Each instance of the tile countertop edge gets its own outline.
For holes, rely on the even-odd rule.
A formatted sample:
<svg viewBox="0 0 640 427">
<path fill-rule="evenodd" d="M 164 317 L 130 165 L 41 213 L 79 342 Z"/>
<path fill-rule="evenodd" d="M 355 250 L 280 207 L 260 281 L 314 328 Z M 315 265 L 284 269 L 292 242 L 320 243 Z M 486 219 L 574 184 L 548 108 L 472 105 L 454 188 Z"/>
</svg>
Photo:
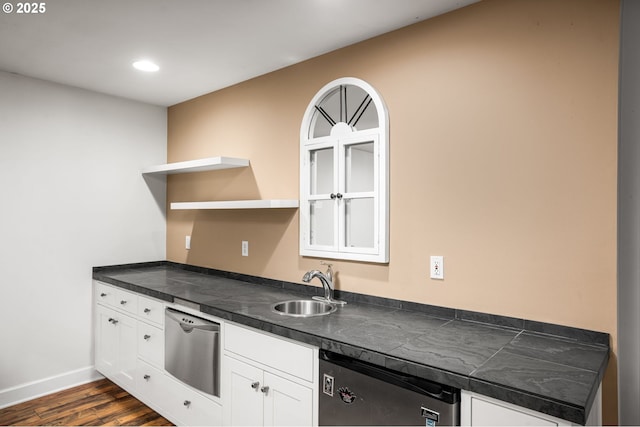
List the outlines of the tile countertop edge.
<svg viewBox="0 0 640 427">
<path fill-rule="evenodd" d="M 340 353 L 405 373 L 435 380 L 456 387 L 485 395 L 573 422 L 584 425 L 605 370 L 610 352 L 609 343 L 609 334 L 565 326 L 435 306 L 358 294 L 342 291 L 336 291 L 336 295 L 346 300 L 367 304 L 398 308 L 421 312 L 432 316 L 487 324 L 509 329 L 524 330 L 547 336 L 564 338 L 608 348 L 608 353 L 597 374 L 597 382 L 592 385 L 589 397 L 584 407 L 540 396 L 521 390 L 510 388 L 501 384 L 451 372 L 435 367 L 400 359 L 389 355 L 282 326 L 246 315 L 228 311 L 207 305 L 201 305 L 202 312 L 227 320 L 235 322 L 297 341 Z M 296 289 L 305 293 L 313 294 L 322 291 L 315 287 L 252 276 L 165 261 L 113 265 L 93 268 L 93 279 L 97 280 L 148 296 L 169 302 L 175 301 L 173 295 L 110 277 L 109 273 L 140 270 L 146 268 L 163 267 L 243 281 L 256 285 L 265 285 L 286 290 Z"/>
</svg>

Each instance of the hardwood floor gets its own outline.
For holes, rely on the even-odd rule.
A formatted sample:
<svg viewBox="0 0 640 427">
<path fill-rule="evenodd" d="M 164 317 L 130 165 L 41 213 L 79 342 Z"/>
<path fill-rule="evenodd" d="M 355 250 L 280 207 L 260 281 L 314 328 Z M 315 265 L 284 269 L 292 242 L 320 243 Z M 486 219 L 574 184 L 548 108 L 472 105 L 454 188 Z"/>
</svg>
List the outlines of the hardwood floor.
<svg viewBox="0 0 640 427">
<path fill-rule="evenodd" d="M 103 379 L 12 406 L 0 410 L 0 425 L 4 426 L 13 425 L 48 426 L 56 425 L 75 426 L 89 425 L 100 426 L 173 426 L 171 423 L 125 391 L 107 379 Z"/>
</svg>

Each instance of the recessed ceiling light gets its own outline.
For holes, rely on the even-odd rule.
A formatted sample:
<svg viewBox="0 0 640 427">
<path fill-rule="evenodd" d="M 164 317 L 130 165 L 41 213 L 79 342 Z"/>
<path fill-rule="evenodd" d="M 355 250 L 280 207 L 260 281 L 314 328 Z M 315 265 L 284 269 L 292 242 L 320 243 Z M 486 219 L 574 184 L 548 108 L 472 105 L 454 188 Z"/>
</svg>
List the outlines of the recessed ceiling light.
<svg viewBox="0 0 640 427">
<path fill-rule="evenodd" d="M 137 69 L 138 70 L 148 72 L 155 72 L 159 70 L 159 66 L 156 64 L 150 61 L 146 60 L 141 60 L 133 63 L 133 67 Z"/>
</svg>

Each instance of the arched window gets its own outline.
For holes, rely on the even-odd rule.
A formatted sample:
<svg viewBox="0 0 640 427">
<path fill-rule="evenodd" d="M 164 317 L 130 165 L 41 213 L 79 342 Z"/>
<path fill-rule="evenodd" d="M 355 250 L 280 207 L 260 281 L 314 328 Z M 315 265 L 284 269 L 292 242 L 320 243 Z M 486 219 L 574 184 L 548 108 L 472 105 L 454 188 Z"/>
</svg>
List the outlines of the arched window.
<svg viewBox="0 0 640 427">
<path fill-rule="evenodd" d="M 311 100 L 303 118 L 300 134 L 301 153 L 300 182 L 301 196 L 300 255 L 385 263 L 389 262 L 388 247 L 388 113 L 382 98 L 374 88 L 364 81 L 356 78 L 340 78 L 326 85 Z"/>
</svg>

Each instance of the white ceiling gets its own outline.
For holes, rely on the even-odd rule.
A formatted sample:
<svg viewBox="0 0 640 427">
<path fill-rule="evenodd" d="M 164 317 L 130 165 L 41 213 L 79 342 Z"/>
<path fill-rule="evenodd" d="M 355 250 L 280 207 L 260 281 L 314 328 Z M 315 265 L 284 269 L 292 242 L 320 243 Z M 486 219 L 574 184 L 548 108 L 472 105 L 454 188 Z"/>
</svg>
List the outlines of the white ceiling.
<svg viewBox="0 0 640 427">
<path fill-rule="evenodd" d="M 15 6 L 12 13 L 0 12 L 0 70 L 74 86 L 163 106 L 169 106 L 287 66 L 319 55 L 470 4 L 479 0 L 52 0 L 44 1 L 46 11 L 39 14 L 17 14 L 17 0 L 2 0 Z M 132 62 L 142 58 L 154 60 L 161 68 L 157 73 L 147 74 L 132 69 Z"/>
</svg>

